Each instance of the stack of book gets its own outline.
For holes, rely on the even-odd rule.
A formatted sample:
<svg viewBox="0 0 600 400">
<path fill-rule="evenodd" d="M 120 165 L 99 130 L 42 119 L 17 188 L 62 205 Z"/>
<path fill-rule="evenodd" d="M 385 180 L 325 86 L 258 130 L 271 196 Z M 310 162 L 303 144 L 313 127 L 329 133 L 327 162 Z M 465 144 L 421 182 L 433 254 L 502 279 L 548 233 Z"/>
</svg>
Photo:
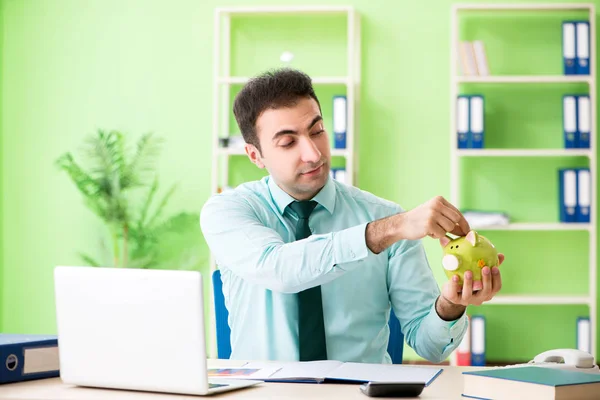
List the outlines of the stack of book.
<svg viewBox="0 0 600 400">
<path fill-rule="evenodd" d="M 458 48 L 458 68 L 459 74 L 466 76 L 486 76 L 490 75 L 490 72 L 484 44 L 481 40 L 476 40 L 474 41 L 460 41 Z"/>
<path fill-rule="evenodd" d="M 463 372 L 464 382 L 463 396 L 468 398 L 501 400 L 502 399 L 563 399 L 567 400 L 580 399 L 598 399 L 600 395 L 600 373 L 588 373 L 558 368 L 531 366 L 525 367 L 515 367 L 497 368 L 488 370 Z"/>
</svg>

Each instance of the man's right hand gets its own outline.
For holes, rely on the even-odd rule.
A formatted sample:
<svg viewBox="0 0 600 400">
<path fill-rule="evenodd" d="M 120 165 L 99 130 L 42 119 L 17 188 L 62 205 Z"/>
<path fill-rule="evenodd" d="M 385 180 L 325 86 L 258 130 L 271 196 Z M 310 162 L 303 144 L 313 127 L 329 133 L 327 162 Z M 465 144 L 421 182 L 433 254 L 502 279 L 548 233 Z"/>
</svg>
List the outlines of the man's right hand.
<svg viewBox="0 0 600 400">
<path fill-rule="evenodd" d="M 377 254 L 399 240 L 416 240 L 428 236 L 439 239 L 445 236 L 447 232 L 460 236 L 464 236 L 469 232 L 470 228 L 468 223 L 460 211 L 441 196 L 438 196 L 409 211 L 401 213 L 368 223 L 366 231 L 366 242 L 368 247 L 373 253 Z"/>
<path fill-rule="evenodd" d="M 454 206 L 441 196 L 437 196 L 432 199 L 411 210 L 398 215 L 399 222 L 400 236 L 405 239 L 412 240 L 420 239 L 426 236 L 438 239 L 443 237 L 448 233 L 458 236 L 464 236 L 469 232 L 470 228 L 468 223 L 460 211 Z"/>
</svg>

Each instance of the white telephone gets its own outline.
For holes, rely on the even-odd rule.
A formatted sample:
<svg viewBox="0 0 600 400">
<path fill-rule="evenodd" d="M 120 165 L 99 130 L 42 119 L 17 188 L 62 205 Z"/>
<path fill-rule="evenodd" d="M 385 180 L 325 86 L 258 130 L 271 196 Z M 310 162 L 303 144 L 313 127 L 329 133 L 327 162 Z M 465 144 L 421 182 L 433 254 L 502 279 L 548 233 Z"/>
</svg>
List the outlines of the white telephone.
<svg viewBox="0 0 600 400">
<path fill-rule="evenodd" d="M 534 366 L 556 368 L 567 369 L 591 373 L 600 373 L 599 367 L 595 363 L 594 358 L 590 353 L 575 349 L 556 349 L 544 352 L 538 355 L 528 363 L 517 365 L 520 366 Z"/>
</svg>

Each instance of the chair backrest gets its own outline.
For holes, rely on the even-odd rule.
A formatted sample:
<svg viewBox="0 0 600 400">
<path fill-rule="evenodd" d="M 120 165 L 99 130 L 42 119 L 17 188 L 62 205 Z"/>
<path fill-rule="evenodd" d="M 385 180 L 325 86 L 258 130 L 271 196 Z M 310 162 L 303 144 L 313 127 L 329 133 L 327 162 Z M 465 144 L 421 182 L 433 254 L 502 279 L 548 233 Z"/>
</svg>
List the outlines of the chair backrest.
<svg viewBox="0 0 600 400">
<path fill-rule="evenodd" d="M 224 296 L 222 290 L 222 283 L 220 271 L 216 270 L 212 274 L 216 320 L 217 354 L 219 359 L 229 359 L 231 352 L 230 336 L 231 332 L 228 323 L 228 311 L 225 305 Z M 393 364 L 402 364 L 403 351 L 404 347 L 404 336 L 401 331 L 400 324 L 392 309 L 389 322 L 390 336 L 387 350 L 392 360 Z"/>
<path fill-rule="evenodd" d="M 222 290 L 222 283 L 220 270 L 215 270 L 212 276 L 216 322 L 217 355 L 219 359 L 230 359 L 231 350 L 230 337 L 231 333 L 228 321 L 228 311 L 225 305 L 224 296 Z"/>
</svg>

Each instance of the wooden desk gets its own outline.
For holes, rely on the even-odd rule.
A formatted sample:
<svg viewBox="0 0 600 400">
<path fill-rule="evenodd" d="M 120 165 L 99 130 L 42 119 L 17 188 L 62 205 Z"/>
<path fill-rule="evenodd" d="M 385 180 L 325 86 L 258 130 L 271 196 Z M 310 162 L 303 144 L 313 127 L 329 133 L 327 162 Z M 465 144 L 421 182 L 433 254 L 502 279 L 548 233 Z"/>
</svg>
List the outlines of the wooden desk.
<svg viewBox="0 0 600 400">
<path fill-rule="evenodd" d="M 333 384 L 263 383 L 257 386 L 214 395 L 210 397 L 116 390 L 90 388 L 86 388 L 63 384 L 59 377 L 11 384 L 0 385 L 0 399 L 5 400 L 111 400 L 115 399 L 132 400 L 183 400 L 204 398 L 269 399 L 306 399 L 317 400 L 352 399 L 365 400 L 369 398 L 360 392 L 358 384 L 347 385 L 343 384 Z M 444 370 L 434 381 L 431 385 L 425 388 L 419 399 L 463 399 L 461 395 L 463 387 L 462 371 L 482 368 L 439 366 Z M 209 367 L 235 367 L 242 366 L 243 362 L 228 360 L 209 360 Z"/>
</svg>

